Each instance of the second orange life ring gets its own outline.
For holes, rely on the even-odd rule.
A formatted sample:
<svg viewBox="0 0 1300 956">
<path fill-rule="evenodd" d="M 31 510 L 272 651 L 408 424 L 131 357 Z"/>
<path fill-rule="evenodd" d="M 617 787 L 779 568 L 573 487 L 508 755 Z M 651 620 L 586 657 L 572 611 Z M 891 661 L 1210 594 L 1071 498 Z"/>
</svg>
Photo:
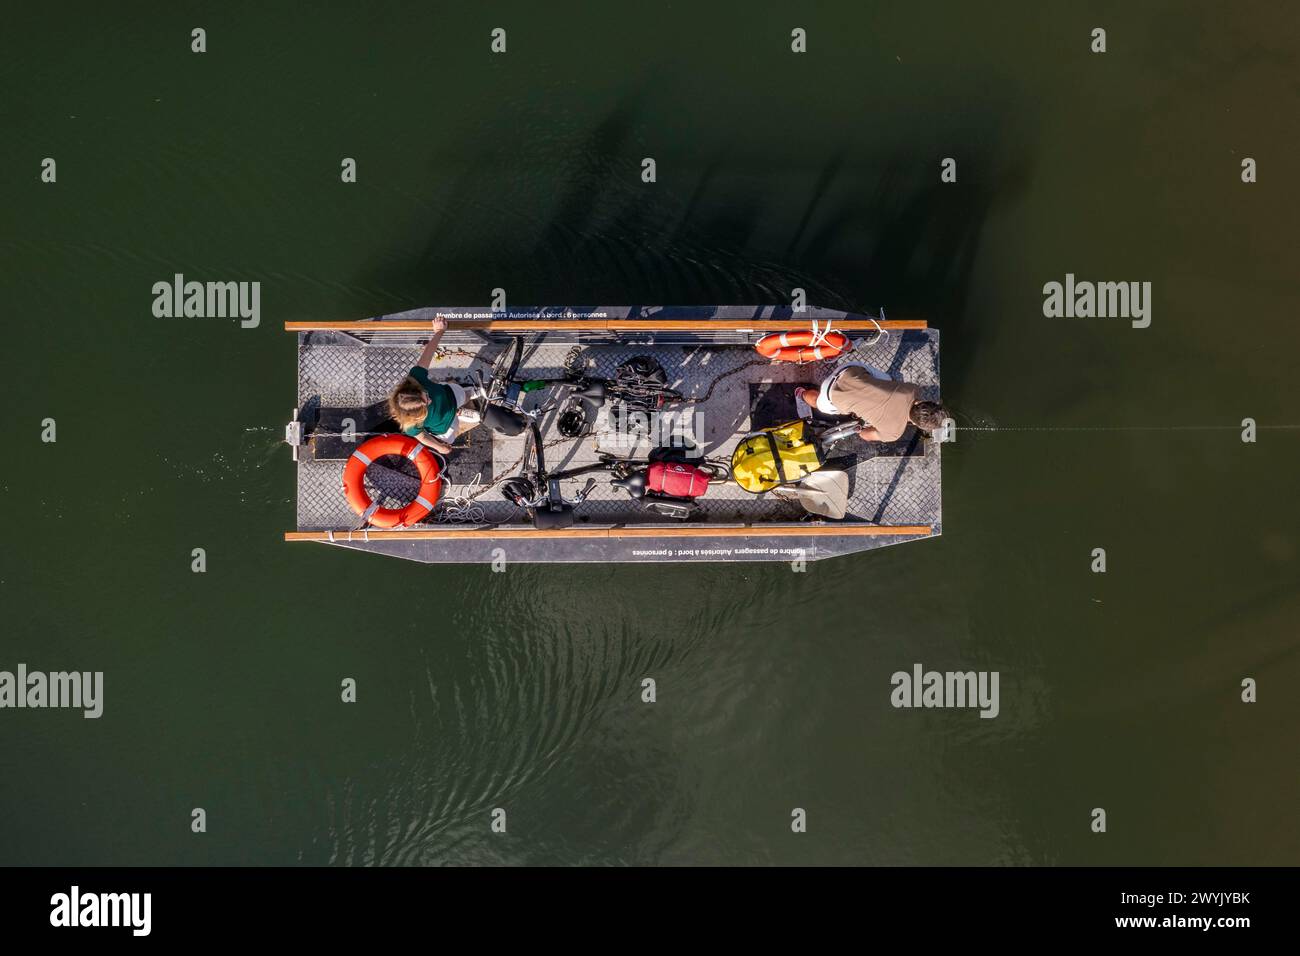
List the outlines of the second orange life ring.
<svg viewBox="0 0 1300 956">
<path fill-rule="evenodd" d="M 421 482 L 414 500 L 403 508 L 378 508 L 368 515 L 368 523 L 378 528 L 389 528 L 410 526 L 420 521 L 430 513 L 439 500 L 441 492 L 440 465 L 437 456 L 417 439 L 403 434 L 390 434 L 371 438 L 356 449 L 346 463 L 343 474 L 343 488 L 349 504 L 359 515 L 367 515 L 374 503 L 365 488 L 364 477 L 368 466 L 377 459 L 389 455 L 398 455 L 410 459 L 419 471 Z"/>
<path fill-rule="evenodd" d="M 755 347 L 760 354 L 777 361 L 808 362 L 839 357 L 849 348 L 850 342 L 847 335 L 837 331 L 822 333 L 807 329 L 769 334 L 759 340 Z"/>
</svg>

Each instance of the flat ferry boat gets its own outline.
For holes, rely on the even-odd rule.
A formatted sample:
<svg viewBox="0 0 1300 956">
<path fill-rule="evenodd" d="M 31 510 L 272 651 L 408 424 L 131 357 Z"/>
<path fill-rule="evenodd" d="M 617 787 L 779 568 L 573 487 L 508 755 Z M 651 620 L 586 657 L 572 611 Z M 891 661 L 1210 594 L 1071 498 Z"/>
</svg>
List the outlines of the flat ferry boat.
<svg viewBox="0 0 1300 956">
<path fill-rule="evenodd" d="M 897 442 L 862 441 L 856 426 L 809 408 L 795 394 L 799 386 L 815 386 L 849 363 L 920 387 L 919 399 L 939 399 L 939 333 L 920 320 L 887 320 L 820 308 L 599 306 L 514 309 L 427 308 L 355 321 L 285 323 L 297 336 L 297 405 L 286 431 L 296 470 L 297 527 L 284 537 L 432 563 L 577 562 L 813 561 L 941 534 L 940 435 L 928 435 L 911 425 Z M 387 397 L 416 363 L 438 319 L 448 322 L 428 374 L 434 382 L 457 383 L 477 424 L 458 436 L 444 456 L 400 432 L 388 409 Z M 833 476 L 829 507 L 783 464 L 773 441 L 774 486 L 758 492 L 739 483 L 742 443 L 769 434 L 797 434 L 816 446 L 816 468 Z"/>
</svg>

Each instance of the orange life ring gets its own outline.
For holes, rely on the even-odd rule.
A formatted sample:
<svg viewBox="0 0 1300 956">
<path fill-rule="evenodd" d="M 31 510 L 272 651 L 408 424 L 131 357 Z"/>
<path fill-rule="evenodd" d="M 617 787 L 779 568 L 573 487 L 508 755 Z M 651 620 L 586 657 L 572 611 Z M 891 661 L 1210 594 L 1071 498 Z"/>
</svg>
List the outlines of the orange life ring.
<svg viewBox="0 0 1300 956">
<path fill-rule="evenodd" d="M 368 518 L 369 523 L 378 528 L 393 528 L 413 525 L 428 515 L 439 500 L 441 489 L 439 460 L 433 452 L 415 438 L 402 434 L 391 434 L 370 438 L 355 450 L 346 463 L 343 474 L 343 486 L 349 505 L 360 515 L 365 515 L 374 504 L 364 487 L 364 476 L 369 465 L 379 458 L 389 455 L 399 455 L 410 459 L 417 467 L 421 480 L 415 499 L 402 509 L 378 508 Z"/>
<path fill-rule="evenodd" d="M 760 354 L 777 361 L 807 362 L 838 357 L 850 347 L 848 335 L 833 330 L 823 334 L 807 329 L 769 334 L 759 340 L 755 347 Z"/>
</svg>

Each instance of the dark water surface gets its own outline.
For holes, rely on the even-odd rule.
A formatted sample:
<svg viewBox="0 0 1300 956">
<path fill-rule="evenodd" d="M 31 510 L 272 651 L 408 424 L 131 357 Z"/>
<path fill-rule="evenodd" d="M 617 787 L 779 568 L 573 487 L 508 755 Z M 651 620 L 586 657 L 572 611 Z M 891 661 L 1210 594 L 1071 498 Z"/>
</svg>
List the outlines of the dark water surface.
<svg viewBox="0 0 1300 956">
<path fill-rule="evenodd" d="M 1290 3 L 976 4 L 680 4 L 159 4 L 157 12 L 85 2 L 8 8 L 0 49 L 0 159 L 5 437 L 0 669 L 104 670 L 105 715 L 0 709 L 0 863 L 1236 863 L 1297 863 L 1300 642 L 1297 157 L 1300 153 L 1299 22 Z M 430 567 L 280 539 L 294 525 L 293 472 L 279 433 L 295 400 L 294 341 L 283 320 L 358 318 L 427 304 L 483 305 L 499 285 L 513 304 L 783 303 L 798 285 L 819 305 L 927 318 L 943 332 L 944 394 L 967 429 L 944 454 L 945 536 L 793 571 L 787 566 Z M 888 676 L 914 665 L 1001 672 L 1001 715 L 892 709 Z M 152 284 L 179 272 L 198 280 L 260 280 L 262 325 L 152 317 Z M 1043 317 L 1041 287 L 1065 277 L 1153 283 L 1153 323 Z M 938 183 L 944 156 L 958 158 L 958 183 Z M 489 30 L 507 29 L 508 53 L 489 54 Z M 1108 53 L 1088 52 L 1092 27 L 1108 29 Z M 493 807 L 508 809 L 508 834 L 488 832 Z M 339 183 L 342 158 L 357 158 L 359 182 Z M 358 680 L 359 702 L 339 703 L 342 678 Z M 794 26 L 808 30 L 809 53 L 789 52 Z M 658 680 L 659 703 L 639 702 L 644 676 Z M 192 807 L 208 811 L 208 833 L 190 833 Z M 1092 808 L 1107 809 L 1108 833 L 1089 832 Z M 1244 677 L 1258 681 L 1259 703 L 1239 702 Z M 208 53 L 189 52 L 194 26 L 207 29 Z M 1261 424 L 1256 444 L 1239 440 L 1243 417 Z M 1242 158 L 1258 160 L 1259 182 L 1241 183 Z M 793 807 L 808 810 L 808 833 L 790 832 Z M 39 182 L 42 158 L 57 159 L 57 183 Z M 1094 547 L 1107 549 L 1108 573 L 1089 572 Z M 208 573 L 190 572 L 194 547 L 207 549 Z M 42 419 L 57 419 L 57 443 L 40 442 Z M 640 182 L 645 156 L 657 159 L 658 182 Z"/>
</svg>

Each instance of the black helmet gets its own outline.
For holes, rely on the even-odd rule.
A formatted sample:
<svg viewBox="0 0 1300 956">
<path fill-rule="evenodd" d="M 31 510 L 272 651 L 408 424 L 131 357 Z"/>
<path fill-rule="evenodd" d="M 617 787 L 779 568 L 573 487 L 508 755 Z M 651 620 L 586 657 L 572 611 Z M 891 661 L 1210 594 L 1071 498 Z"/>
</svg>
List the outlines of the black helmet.
<svg viewBox="0 0 1300 956">
<path fill-rule="evenodd" d="M 580 403 L 571 403 L 559 415 L 557 421 L 557 428 L 560 434 L 567 438 L 578 438 L 586 434 L 587 422 L 587 417 L 585 409 Z"/>
<path fill-rule="evenodd" d="M 515 477 L 503 482 L 500 490 L 503 497 L 518 507 L 526 507 L 528 502 L 535 498 L 536 492 L 532 482 L 525 478 Z"/>
</svg>

